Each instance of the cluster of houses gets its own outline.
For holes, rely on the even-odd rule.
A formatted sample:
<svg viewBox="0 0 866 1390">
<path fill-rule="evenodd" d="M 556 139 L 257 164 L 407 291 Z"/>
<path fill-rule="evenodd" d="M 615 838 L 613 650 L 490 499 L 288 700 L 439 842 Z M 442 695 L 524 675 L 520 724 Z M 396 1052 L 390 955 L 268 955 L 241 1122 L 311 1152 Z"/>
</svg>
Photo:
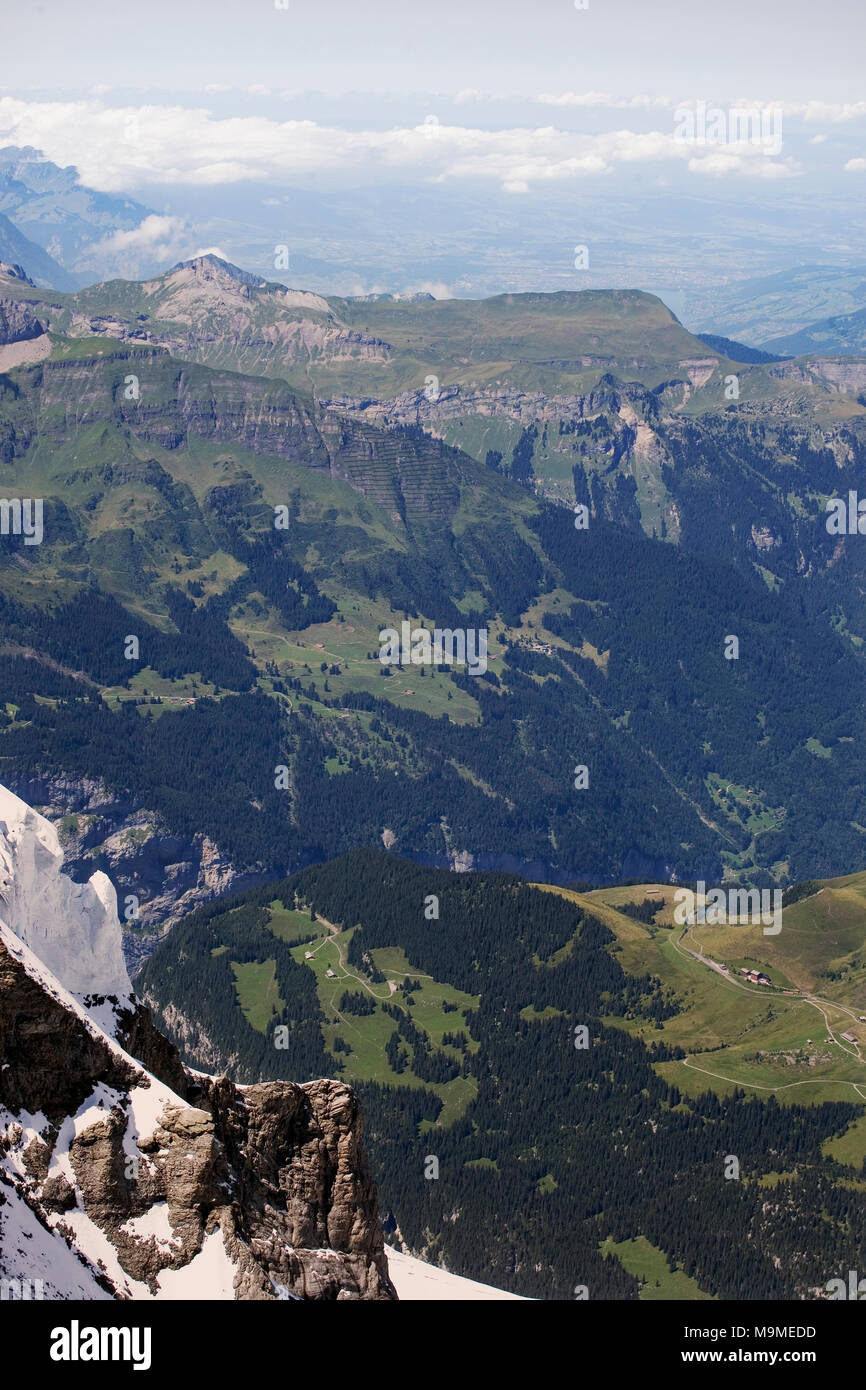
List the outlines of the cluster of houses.
<svg viewBox="0 0 866 1390">
<path fill-rule="evenodd" d="M 760 971 L 741 967 L 740 974 L 748 979 L 750 982 L 768 986 L 772 983 L 768 976 Z"/>
</svg>

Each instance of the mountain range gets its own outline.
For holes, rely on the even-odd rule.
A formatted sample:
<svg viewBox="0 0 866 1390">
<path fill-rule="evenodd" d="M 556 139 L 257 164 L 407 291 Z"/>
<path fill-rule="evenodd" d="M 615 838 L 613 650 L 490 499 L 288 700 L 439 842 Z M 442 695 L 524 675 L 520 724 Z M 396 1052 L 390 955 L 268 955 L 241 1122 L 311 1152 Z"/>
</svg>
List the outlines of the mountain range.
<svg viewBox="0 0 866 1390">
<path fill-rule="evenodd" d="M 59 289 L 73 289 L 76 279 L 67 273 L 59 263 L 38 245 L 25 236 L 4 214 L 0 214 L 0 261 L 13 267 L 23 262 L 30 266 L 30 271 L 40 285 L 55 287 Z"/>
<path fill-rule="evenodd" d="M 772 352 L 787 352 L 780 345 L 815 323 L 829 318 L 853 314 L 863 307 L 866 300 L 866 266 L 856 264 L 847 266 L 809 263 L 780 270 L 769 275 L 749 276 L 735 285 L 720 285 L 702 296 L 702 308 L 706 329 L 711 332 L 728 333 Z M 845 350 L 830 346 L 828 352 Z"/>
<path fill-rule="evenodd" d="M 40 546 L 9 535 L 0 554 L 4 683 L 0 762 L 8 784 L 57 819 L 74 874 L 105 868 L 139 914 L 126 933 L 131 961 L 148 954 L 158 935 L 194 904 L 362 845 L 384 844 L 426 863 L 517 871 L 558 883 L 642 877 L 780 883 L 849 871 L 862 861 L 866 815 L 854 757 L 861 733 L 865 573 L 857 537 L 830 536 L 823 521 L 826 497 L 856 487 L 863 460 L 862 364 L 828 358 L 737 365 L 691 337 L 657 299 L 634 292 L 506 296 L 490 301 L 332 301 L 267 283 L 207 255 L 146 283 L 118 282 L 69 296 L 43 290 L 14 270 L 0 275 L 0 306 L 16 362 L 0 380 L 0 481 L 6 494 L 44 499 L 46 532 Z M 488 630 L 489 664 L 480 676 L 447 666 L 402 668 L 379 660 L 380 633 L 407 622 Z M 725 380 L 735 378 L 740 397 L 725 402 Z M 557 475 L 571 507 L 556 502 Z"/>
<path fill-rule="evenodd" d="M 862 356 L 866 350 L 866 306 L 849 314 L 835 315 L 810 324 L 797 332 L 782 336 L 772 341 L 767 345 L 776 351 L 794 356 L 817 353 L 827 354 L 840 353 Z"/>
<path fill-rule="evenodd" d="M 127 234 L 139 229 L 152 213 L 148 208 L 130 199 L 96 191 L 82 183 L 74 166 L 60 167 L 31 146 L 6 146 L 0 149 L 0 260 L 25 263 L 36 282 L 58 289 L 72 289 L 87 283 L 118 255 L 135 271 L 150 260 L 146 241 L 137 247 Z"/>
</svg>

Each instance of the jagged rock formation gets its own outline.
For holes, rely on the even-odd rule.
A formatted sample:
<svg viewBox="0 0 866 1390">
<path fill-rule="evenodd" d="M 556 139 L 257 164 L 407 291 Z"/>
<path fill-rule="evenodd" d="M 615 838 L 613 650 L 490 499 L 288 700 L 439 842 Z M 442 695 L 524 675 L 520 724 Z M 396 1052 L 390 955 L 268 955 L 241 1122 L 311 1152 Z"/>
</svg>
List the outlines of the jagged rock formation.
<svg viewBox="0 0 866 1390">
<path fill-rule="evenodd" d="M 290 363 L 303 369 L 312 363 L 387 363 L 392 349 L 382 338 L 352 328 L 341 320 L 327 300 L 317 294 L 268 282 L 208 253 L 174 266 L 166 273 L 141 283 L 141 304 L 148 312 L 125 315 L 92 307 L 93 297 L 85 293 L 68 303 L 43 297 L 44 312 L 51 327 L 75 337 L 106 336 L 133 343 L 148 343 L 182 357 L 193 355 L 216 366 L 235 365 L 241 370 L 275 376 Z"/>
<path fill-rule="evenodd" d="M 104 874 L 78 886 L 61 873 L 62 855 L 54 828 L 6 790 L 0 792 L 0 1278 L 42 1279 L 47 1298 L 388 1299 L 396 1297 L 388 1277 L 375 1191 L 361 1145 L 361 1118 L 353 1091 L 338 1081 L 274 1082 L 246 1087 L 188 1071 L 131 994 L 122 959 L 113 890 Z M 72 981 L 72 993 L 54 971 Z"/>
</svg>

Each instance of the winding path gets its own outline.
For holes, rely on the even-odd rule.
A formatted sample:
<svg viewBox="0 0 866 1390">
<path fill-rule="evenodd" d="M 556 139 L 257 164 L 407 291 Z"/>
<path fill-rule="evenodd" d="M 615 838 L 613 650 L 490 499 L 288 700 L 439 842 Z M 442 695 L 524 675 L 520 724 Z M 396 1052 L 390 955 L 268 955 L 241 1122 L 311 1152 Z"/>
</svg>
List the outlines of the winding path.
<svg viewBox="0 0 866 1390">
<path fill-rule="evenodd" d="M 695 960 L 709 968 L 727 984 L 734 988 L 759 997 L 768 997 L 766 987 L 753 988 L 736 978 L 719 963 L 704 955 L 692 933 L 691 926 L 684 926 L 678 938 L 672 934 L 671 941 L 676 951 Z M 744 1088 L 773 1092 L 808 1085 L 851 1085 L 859 1097 L 866 1102 L 866 1095 L 859 1087 L 866 1085 L 866 1078 L 860 1083 L 841 1079 L 823 1078 L 808 1079 L 771 1086 L 742 1080 L 711 1071 L 692 1062 L 686 1057 L 682 1063 L 688 1068 Z M 861 1063 L 865 1060 L 860 1051 L 860 1044 L 846 1045 L 837 1038 L 827 1016 L 826 1009 L 835 1009 L 856 1021 L 859 1017 L 855 1010 L 845 1005 L 822 999 L 807 991 L 796 990 L 793 994 L 784 995 L 784 999 L 803 1002 L 816 1008 L 822 1016 L 830 1038 L 840 1049 Z M 687 936 L 694 943 L 694 950 L 683 944 Z"/>
</svg>

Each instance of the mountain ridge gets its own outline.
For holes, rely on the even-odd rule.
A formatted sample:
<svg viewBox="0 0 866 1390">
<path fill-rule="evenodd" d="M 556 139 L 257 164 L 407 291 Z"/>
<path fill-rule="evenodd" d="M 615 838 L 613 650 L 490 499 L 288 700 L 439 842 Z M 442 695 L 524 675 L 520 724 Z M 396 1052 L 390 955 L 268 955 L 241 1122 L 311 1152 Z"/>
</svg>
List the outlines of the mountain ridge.
<svg viewBox="0 0 866 1390">
<path fill-rule="evenodd" d="M 0 844 L 3 876 L 0 954 L 0 1274 L 43 1279 L 51 1297 L 274 1299 L 394 1299 L 377 1212 L 376 1195 L 360 1143 L 360 1117 L 354 1094 L 340 1083 L 320 1079 L 304 1086 L 281 1082 L 246 1088 L 243 1095 L 226 1080 L 185 1072 L 174 1049 L 153 1029 L 148 1012 L 127 995 L 101 993 L 110 986 L 126 989 L 113 889 L 98 874 L 94 900 L 64 877 L 54 828 L 4 789 L 0 790 Z M 76 999 L 33 952 L 47 945 L 54 964 L 84 989 Z M 117 1040 L 143 1049 L 178 1091 L 141 1065 Z M 105 957 L 112 929 L 115 969 Z M 97 953 L 81 956 L 90 936 Z"/>
</svg>

